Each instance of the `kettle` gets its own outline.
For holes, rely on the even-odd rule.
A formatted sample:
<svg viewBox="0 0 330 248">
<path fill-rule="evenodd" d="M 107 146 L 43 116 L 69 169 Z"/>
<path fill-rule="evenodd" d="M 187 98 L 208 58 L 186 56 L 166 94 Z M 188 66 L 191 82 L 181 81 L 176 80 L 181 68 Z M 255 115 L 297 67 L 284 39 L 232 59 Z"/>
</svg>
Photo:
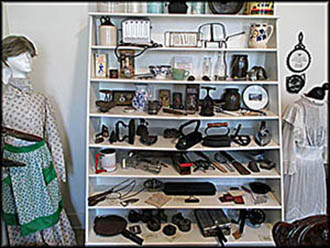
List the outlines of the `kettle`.
<svg viewBox="0 0 330 248">
<path fill-rule="evenodd" d="M 100 40 L 100 45 L 103 46 L 116 46 L 117 44 L 117 30 L 115 26 L 115 25 L 112 24 L 109 17 L 105 17 L 103 16 L 100 18 L 101 24 L 99 28 Z"/>
</svg>

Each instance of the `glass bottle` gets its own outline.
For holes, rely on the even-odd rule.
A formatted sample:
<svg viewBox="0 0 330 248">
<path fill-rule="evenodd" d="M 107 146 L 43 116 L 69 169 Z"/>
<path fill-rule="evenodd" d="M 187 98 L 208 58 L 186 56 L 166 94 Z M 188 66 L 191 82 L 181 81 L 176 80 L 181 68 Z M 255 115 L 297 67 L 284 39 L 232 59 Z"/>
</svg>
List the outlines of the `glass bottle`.
<svg viewBox="0 0 330 248">
<path fill-rule="evenodd" d="M 147 12 L 150 13 L 156 14 L 163 13 L 163 4 L 162 2 L 152 1 L 147 3 Z"/>
<path fill-rule="evenodd" d="M 227 71 L 226 56 L 225 51 L 218 52 L 218 55 L 217 60 L 214 67 L 214 79 L 215 81 L 226 80 L 227 76 L 226 71 Z"/>
<path fill-rule="evenodd" d="M 203 77 L 206 76 L 210 78 L 211 78 L 211 57 L 204 57 L 203 62 L 203 68 L 202 75 Z"/>
<path fill-rule="evenodd" d="M 191 13 L 194 14 L 204 14 L 205 12 L 205 3 L 202 1 L 194 1 L 192 2 L 192 6 L 191 10 L 192 9 Z"/>
</svg>

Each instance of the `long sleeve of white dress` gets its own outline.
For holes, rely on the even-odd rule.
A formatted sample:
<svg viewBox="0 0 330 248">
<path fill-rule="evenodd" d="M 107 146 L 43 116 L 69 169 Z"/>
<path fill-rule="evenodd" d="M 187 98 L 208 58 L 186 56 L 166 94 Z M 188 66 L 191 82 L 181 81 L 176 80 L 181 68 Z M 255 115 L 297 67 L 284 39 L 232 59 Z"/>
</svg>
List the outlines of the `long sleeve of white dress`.
<svg viewBox="0 0 330 248">
<path fill-rule="evenodd" d="M 284 174 L 288 174 L 293 175 L 296 171 L 296 156 L 297 158 L 296 149 L 297 143 L 301 143 L 303 139 L 303 135 L 302 120 L 302 115 L 301 110 L 297 104 L 294 104 L 292 107 L 288 108 L 283 117 L 282 131 L 283 153 L 283 166 Z"/>
</svg>

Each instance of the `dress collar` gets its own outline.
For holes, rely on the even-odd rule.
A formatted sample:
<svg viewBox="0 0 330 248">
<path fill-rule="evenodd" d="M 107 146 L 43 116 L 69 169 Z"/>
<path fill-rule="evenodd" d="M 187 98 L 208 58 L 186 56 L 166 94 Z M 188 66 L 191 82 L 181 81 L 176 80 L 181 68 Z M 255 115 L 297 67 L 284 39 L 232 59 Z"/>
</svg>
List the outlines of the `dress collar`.
<svg viewBox="0 0 330 248">
<path fill-rule="evenodd" d="M 23 93 L 31 93 L 32 89 L 32 83 L 30 78 L 14 78 L 10 77 L 8 81 L 8 84 L 19 91 Z"/>
<path fill-rule="evenodd" d="M 323 106 L 325 102 L 325 100 L 319 100 L 312 98 L 308 97 L 304 94 L 301 95 L 302 99 L 303 99 L 310 103 L 310 104 L 318 106 Z"/>
</svg>

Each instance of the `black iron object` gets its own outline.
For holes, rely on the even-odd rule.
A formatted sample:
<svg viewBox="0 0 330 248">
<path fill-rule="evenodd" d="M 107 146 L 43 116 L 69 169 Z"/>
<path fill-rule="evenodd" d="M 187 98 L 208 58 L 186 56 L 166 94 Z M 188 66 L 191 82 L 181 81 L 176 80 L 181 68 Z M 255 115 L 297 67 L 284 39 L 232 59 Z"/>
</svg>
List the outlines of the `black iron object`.
<svg viewBox="0 0 330 248">
<path fill-rule="evenodd" d="M 242 125 L 240 124 L 239 123 L 234 134 L 232 135 L 230 135 L 232 141 L 238 144 L 243 146 L 247 146 L 251 141 L 251 139 L 249 135 L 239 135 L 240 130 Z"/>
<path fill-rule="evenodd" d="M 140 125 L 138 126 L 136 134 L 140 136 L 140 141 L 141 143 L 149 146 L 157 142 L 158 138 L 157 136 L 149 135 L 149 132 L 147 127 L 148 123 L 143 119 L 140 119 Z"/>
<path fill-rule="evenodd" d="M 180 150 L 185 150 L 193 146 L 198 143 L 202 140 L 202 135 L 198 130 L 200 126 L 200 120 L 191 120 L 184 124 L 179 127 L 180 138 L 179 139 L 176 145 L 176 148 Z M 196 127 L 194 131 L 186 135 L 183 133 L 183 129 L 187 126 L 193 123 L 196 123 Z"/>
<path fill-rule="evenodd" d="M 203 139 L 202 145 L 204 146 L 211 147 L 230 147 L 231 141 L 231 139 L 229 135 L 230 130 L 229 130 L 227 121 L 222 123 L 208 123 L 208 125 L 204 132 L 206 136 Z M 227 130 L 223 133 L 221 134 L 211 134 L 213 135 L 208 134 L 208 130 L 211 128 L 224 128 Z"/>
<path fill-rule="evenodd" d="M 211 1 L 207 3 L 210 9 L 213 14 L 237 14 L 242 8 L 244 4 L 244 2 L 236 1 Z"/>
<path fill-rule="evenodd" d="M 199 114 L 202 116 L 213 116 L 214 114 L 214 103 L 212 98 L 210 97 L 209 92 L 211 90 L 216 90 L 216 88 L 214 87 L 200 87 L 203 89 L 207 90 L 207 94 L 206 96 L 202 102 L 201 106 L 201 110 Z"/>
<path fill-rule="evenodd" d="M 130 144 L 134 144 L 135 136 L 135 123 L 134 119 L 131 119 L 128 125 L 122 121 L 118 121 L 115 126 L 115 140 L 121 142 L 123 142 L 127 137 L 128 139 L 128 143 Z M 123 127 L 127 128 L 128 126 L 128 135 L 124 135 L 121 139 L 120 134 L 120 128 L 119 130 L 120 124 L 124 126 Z M 110 139 L 112 138 L 111 136 Z"/>
<path fill-rule="evenodd" d="M 232 57 L 230 67 L 230 77 L 234 80 L 246 80 L 248 67 L 248 55 L 234 54 Z"/>
<path fill-rule="evenodd" d="M 237 88 L 229 88 L 225 89 L 225 92 L 223 96 L 224 105 L 222 106 L 223 110 L 234 111 L 239 110 L 241 101 L 240 100 L 241 98 L 239 92 L 238 93 L 239 89 Z"/>
<path fill-rule="evenodd" d="M 286 88 L 288 93 L 295 94 L 299 93 L 305 85 L 306 77 L 306 75 L 304 74 L 300 75 L 296 74 L 292 74 L 294 75 L 288 76 L 286 78 Z"/>
<path fill-rule="evenodd" d="M 188 7 L 185 1 L 176 1 L 174 2 L 170 2 L 168 6 L 168 13 L 177 14 L 186 14 L 187 12 Z"/>
<path fill-rule="evenodd" d="M 271 141 L 272 137 L 271 131 L 266 127 L 266 122 L 263 120 L 261 123 L 260 127 L 256 134 L 254 139 L 256 143 L 260 146 L 264 146 L 268 145 Z"/>
</svg>

